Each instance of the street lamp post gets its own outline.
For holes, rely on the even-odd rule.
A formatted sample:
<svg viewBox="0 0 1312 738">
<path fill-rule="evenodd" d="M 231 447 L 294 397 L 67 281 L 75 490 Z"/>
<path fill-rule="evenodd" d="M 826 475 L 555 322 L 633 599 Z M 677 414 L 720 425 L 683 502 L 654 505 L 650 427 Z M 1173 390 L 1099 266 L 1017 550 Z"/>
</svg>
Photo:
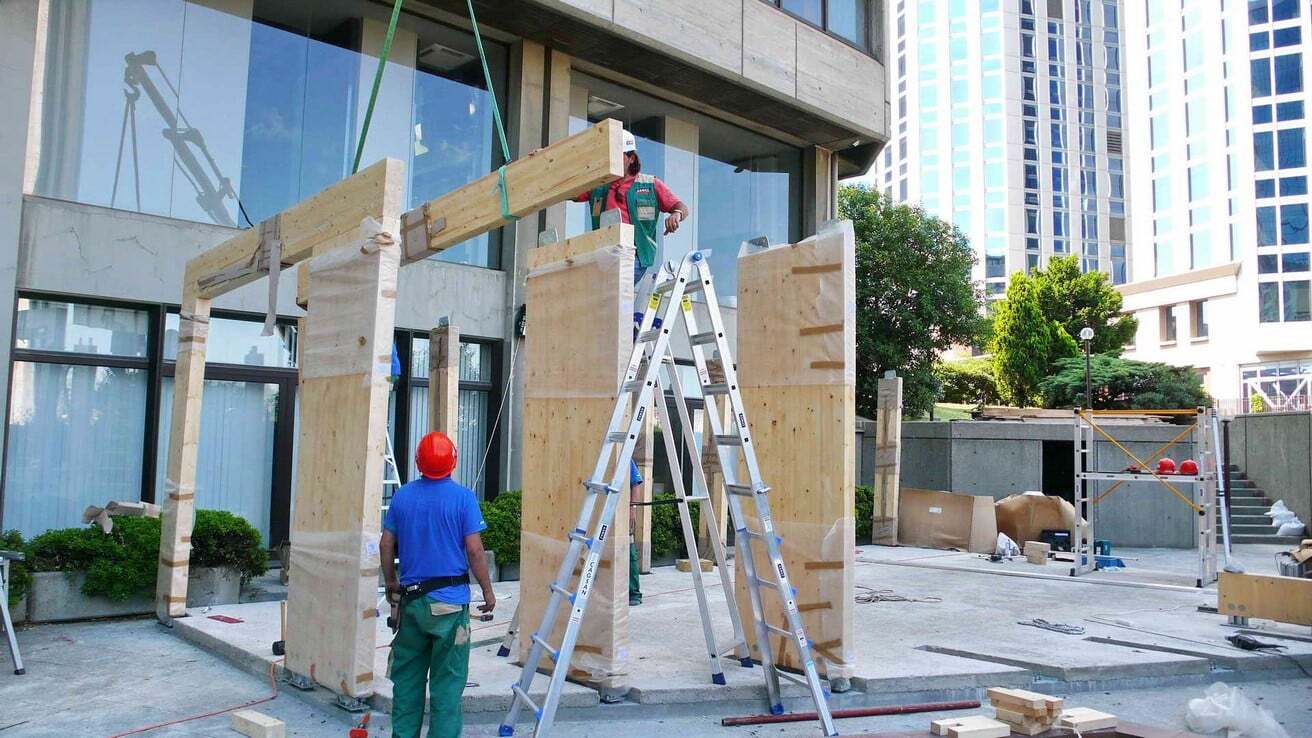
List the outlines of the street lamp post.
<svg viewBox="0 0 1312 738">
<path fill-rule="evenodd" d="M 1080 332 L 1079 337 L 1083 343 L 1085 362 L 1085 407 L 1092 410 L 1093 406 L 1091 387 L 1091 360 L 1090 356 L 1091 348 L 1091 342 L 1094 336 L 1094 330 L 1090 327 L 1085 327 Z"/>
</svg>

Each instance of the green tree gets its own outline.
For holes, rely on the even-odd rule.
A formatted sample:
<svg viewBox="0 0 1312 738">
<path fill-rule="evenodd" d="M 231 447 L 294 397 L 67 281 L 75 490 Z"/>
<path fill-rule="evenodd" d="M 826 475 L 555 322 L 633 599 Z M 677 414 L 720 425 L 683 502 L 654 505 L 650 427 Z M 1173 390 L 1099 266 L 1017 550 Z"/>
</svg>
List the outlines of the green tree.
<svg viewBox="0 0 1312 738">
<path fill-rule="evenodd" d="M 1079 353 L 1074 340 L 1059 323 L 1045 316 L 1041 306 L 1037 281 L 1020 271 L 1012 274 L 1004 300 L 997 304 L 993 324 L 993 338 L 990 346 L 993 356 L 994 372 L 1000 390 L 1007 399 L 1022 407 L 1038 401 L 1041 381 L 1049 374 L 1049 369 L 1055 361 Z"/>
<path fill-rule="evenodd" d="M 876 406 L 876 381 L 887 370 L 894 370 L 904 379 L 903 400 L 907 414 L 926 414 L 938 397 L 939 386 L 932 370 L 941 352 L 954 345 L 971 344 L 979 333 L 982 296 L 970 277 L 975 258 L 967 238 L 952 225 L 924 213 L 921 209 L 893 202 L 876 191 L 857 186 L 843 186 L 839 194 L 839 216 L 853 221 L 856 239 L 857 279 L 857 412 L 872 417 Z"/>
<path fill-rule="evenodd" d="M 935 373 L 942 387 L 941 397 L 944 402 L 966 404 L 982 405 L 997 404 L 1001 398 L 994 372 L 993 364 L 989 359 L 981 357 L 942 363 L 935 368 Z"/>
<path fill-rule="evenodd" d="M 1100 409 L 1186 409 L 1210 404 L 1210 399 L 1193 367 L 1175 367 L 1160 363 L 1142 362 L 1101 354 L 1090 357 L 1090 377 L 1093 393 L 1093 407 Z M 1055 365 L 1056 372 L 1042 381 L 1042 391 L 1047 407 L 1090 406 L 1085 397 L 1085 367 L 1083 356 L 1058 360 Z"/>
<path fill-rule="evenodd" d="M 1036 270 L 1032 273 L 1041 309 L 1046 318 L 1058 322 L 1071 337 L 1077 336 L 1084 327 L 1094 328 L 1094 337 L 1090 347 L 1093 353 L 1117 355 L 1133 340 L 1138 326 L 1136 317 L 1122 313 L 1122 295 L 1111 284 L 1107 274 L 1100 271 L 1081 272 L 1079 258 L 1073 255 L 1052 259 L 1045 270 Z"/>
</svg>

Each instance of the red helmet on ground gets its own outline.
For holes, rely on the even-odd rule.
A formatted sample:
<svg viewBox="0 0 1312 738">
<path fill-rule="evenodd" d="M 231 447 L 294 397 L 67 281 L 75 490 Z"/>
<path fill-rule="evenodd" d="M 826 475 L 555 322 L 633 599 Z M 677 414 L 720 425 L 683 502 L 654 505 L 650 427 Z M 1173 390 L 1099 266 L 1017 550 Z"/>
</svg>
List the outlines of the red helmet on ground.
<svg viewBox="0 0 1312 738">
<path fill-rule="evenodd" d="M 445 433 L 435 431 L 429 433 L 422 438 L 417 446 L 415 456 L 416 466 L 422 476 L 429 479 L 440 479 L 448 477 L 456 467 L 457 457 L 457 452 L 453 443 Z"/>
<path fill-rule="evenodd" d="M 1176 471 L 1176 464 L 1171 458 L 1163 458 L 1158 461 L 1157 468 L 1157 473 L 1165 475 L 1168 474 L 1174 474 Z"/>
<path fill-rule="evenodd" d="M 1179 473 L 1183 475 L 1193 476 L 1198 474 L 1199 470 L 1197 463 L 1191 459 L 1186 459 L 1179 463 Z"/>
</svg>

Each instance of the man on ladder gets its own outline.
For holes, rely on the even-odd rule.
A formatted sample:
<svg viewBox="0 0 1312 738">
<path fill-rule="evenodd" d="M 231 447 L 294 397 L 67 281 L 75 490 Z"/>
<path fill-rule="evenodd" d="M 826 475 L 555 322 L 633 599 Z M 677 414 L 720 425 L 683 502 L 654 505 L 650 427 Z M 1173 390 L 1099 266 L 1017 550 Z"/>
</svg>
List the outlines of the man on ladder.
<svg viewBox="0 0 1312 738">
<path fill-rule="evenodd" d="M 456 449 L 446 434 L 433 431 L 420 440 L 415 458 L 420 477 L 397 490 L 384 520 L 379 552 L 389 599 L 400 604 L 389 661 L 389 677 L 393 683 L 392 735 L 402 738 L 418 738 L 423 724 L 426 685 L 429 695 L 431 718 L 428 738 L 458 738 L 462 731 L 461 698 L 467 679 L 470 642 L 468 575 L 472 570 L 482 589 L 481 613 L 491 613 L 497 603 L 491 585 L 480 532 L 486 528 L 475 493 L 449 478 L 456 465 Z M 394 562 L 400 553 L 400 576 Z"/>
</svg>

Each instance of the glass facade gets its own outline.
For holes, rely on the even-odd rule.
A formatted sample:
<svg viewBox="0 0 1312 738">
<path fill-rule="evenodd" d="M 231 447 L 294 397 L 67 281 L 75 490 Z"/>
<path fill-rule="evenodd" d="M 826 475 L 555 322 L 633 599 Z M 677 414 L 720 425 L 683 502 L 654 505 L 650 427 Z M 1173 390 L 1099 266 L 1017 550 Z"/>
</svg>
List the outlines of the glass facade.
<svg viewBox="0 0 1312 738">
<path fill-rule="evenodd" d="M 35 192 L 51 197 L 239 228 L 272 215 L 349 175 L 387 22 L 387 9 L 372 6 L 262 0 L 225 5 L 241 12 L 197 0 L 55 0 L 51 4 L 41 157 Z M 491 104 L 470 34 L 407 14 L 400 21 L 362 158 L 362 168 L 386 156 L 407 162 L 409 204 L 416 205 L 486 174 L 500 163 L 493 142 Z M 435 258 L 487 267 L 499 267 L 497 236 L 491 233 L 449 250 Z M 485 41 L 493 74 L 503 92 L 507 78 L 507 49 Z"/>
<path fill-rule="evenodd" d="M 161 500 L 169 487 L 166 469 L 172 414 L 178 316 L 169 310 L 125 304 L 97 304 L 23 295 L 18 301 L 0 525 L 31 537 L 49 529 L 80 526 L 83 509 L 110 501 Z M 279 324 L 273 336 L 261 337 L 262 320 L 232 315 L 211 316 L 195 490 L 199 508 L 228 510 L 243 517 L 260 531 L 266 545 L 275 546 L 288 537 L 295 472 L 295 447 L 299 432 L 296 416 L 296 327 L 289 322 Z M 457 479 L 491 495 L 499 488 L 499 460 L 491 429 L 497 394 L 496 342 L 469 340 L 461 344 Z M 394 394 L 410 399 L 392 411 L 404 421 L 406 433 L 394 433 L 400 460 L 411 459 L 407 451 L 427 427 L 427 340 L 399 330 L 396 344 L 405 361 Z M 412 460 L 401 469 L 402 479 L 414 478 Z"/>
</svg>

